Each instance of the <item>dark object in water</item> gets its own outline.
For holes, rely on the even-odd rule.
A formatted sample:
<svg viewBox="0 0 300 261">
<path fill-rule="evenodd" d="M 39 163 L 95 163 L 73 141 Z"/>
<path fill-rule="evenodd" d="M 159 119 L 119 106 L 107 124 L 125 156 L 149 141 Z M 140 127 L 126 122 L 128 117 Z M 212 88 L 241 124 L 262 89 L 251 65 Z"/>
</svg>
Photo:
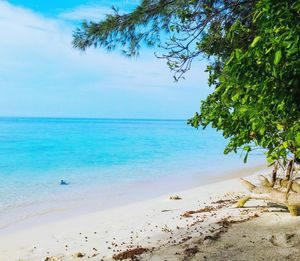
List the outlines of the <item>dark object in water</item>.
<svg viewBox="0 0 300 261">
<path fill-rule="evenodd" d="M 60 185 L 69 185 L 69 183 L 63 180 L 61 180 Z"/>
</svg>

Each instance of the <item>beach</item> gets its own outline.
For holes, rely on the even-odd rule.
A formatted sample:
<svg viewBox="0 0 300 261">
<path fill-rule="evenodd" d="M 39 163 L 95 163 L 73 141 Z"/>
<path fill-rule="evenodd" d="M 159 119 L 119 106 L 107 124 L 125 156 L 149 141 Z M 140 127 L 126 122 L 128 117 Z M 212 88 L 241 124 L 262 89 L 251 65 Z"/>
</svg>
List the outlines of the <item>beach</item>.
<svg viewBox="0 0 300 261">
<path fill-rule="evenodd" d="M 203 261 L 265 261 L 300 260 L 300 88 L 300 49 L 299 38 L 300 2 L 267 0 L 245 1 L 130 1 L 120 0 L 110 1 L 44 1 L 0 0 L 0 24 L 2 36 L 0 46 L 0 261 Z"/>
<path fill-rule="evenodd" d="M 242 187 L 238 177 L 245 176 L 255 182 L 257 174 L 271 172 L 261 167 L 254 169 L 246 169 L 213 183 L 157 197 L 107 209 L 70 217 L 53 222 L 47 222 L 33 226 L 20 228 L 16 231 L 0 234 L 0 256 L 2 261 L 25 260 L 96 260 L 123 260 L 127 257 L 131 260 L 279 260 L 287 259 L 296 261 L 300 256 L 300 230 L 295 230 L 300 224 L 300 218 L 290 216 L 286 209 L 275 207 L 266 203 L 254 200 L 247 203 L 247 207 L 239 209 L 235 207 L 236 200 L 247 194 L 247 190 Z M 181 199 L 173 200 L 169 196 L 179 197 Z"/>
</svg>

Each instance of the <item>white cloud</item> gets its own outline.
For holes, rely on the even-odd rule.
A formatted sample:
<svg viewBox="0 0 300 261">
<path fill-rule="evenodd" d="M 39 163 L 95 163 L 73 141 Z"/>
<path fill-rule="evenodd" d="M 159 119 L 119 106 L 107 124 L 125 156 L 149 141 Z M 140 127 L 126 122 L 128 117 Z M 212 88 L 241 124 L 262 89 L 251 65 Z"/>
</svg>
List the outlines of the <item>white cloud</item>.
<svg viewBox="0 0 300 261">
<path fill-rule="evenodd" d="M 46 18 L 30 10 L 14 6 L 5 1 L 0 1 L 0 29 L 1 35 L 0 40 L 0 115 L 9 114 L 36 114 L 57 116 L 61 115 L 66 116 L 102 116 L 101 112 L 109 111 L 109 103 L 115 110 L 115 114 L 121 113 L 126 109 L 126 105 L 133 107 L 134 112 L 144 103 L 163 105 L 163 99 L 173 101 L 170 111 L 177 106 L 176 102 L 186 99 L 185 102 L 200 91 L 200 85 L 206 85 L 206 77 L 203 72 L 203 68 L 191 71 L 187 80 L 175 85 L 172 80 L 172 75 L 169 71 L 164 61 L 156 59 L 149 51 L 144 52 L 141 58 L 135 59 L 128 59 L 116 53 L 108 53 L 103 50 L 90 49 L 85 54 L 71 47 L 73 26 L 61 20 L 62 18 L 75 19 L 85 16 L 91 17 L 98 15 L 98 11 L 92 12 L 92 8 L 87 7 L 75 9 L 73 13 L 64 13 L 56 19 Z M 199 100 L 196 98 L 193 106 L 197 109 Z M 155 108 L 148 108 L 158 115 L 159 111 L 155 112 Z M 139 98 L 140 101 L 125 100 Z M 91 115 L 98 110 L 99 114 Z M 101 103 L 105 104 L 105 108 L 101 107 Z M 136 108 L 132 105 L 136 101 Z M 176 86 L 176 91 L 172 87 Z"/>
<path fill-rule="evenodd" d="M 59 16 L 61 19 L 70 20 L 90 20 L 88 19 L 95 20 L 99 20 L 104 18 L 106 14 L 108 14 L 112 13 L 112 12 L 111 8 L 106 7 L 102 7 L 94 5 L 91 6 L 80 6 L 72 10 L 61 13 Z"/>
</svg>

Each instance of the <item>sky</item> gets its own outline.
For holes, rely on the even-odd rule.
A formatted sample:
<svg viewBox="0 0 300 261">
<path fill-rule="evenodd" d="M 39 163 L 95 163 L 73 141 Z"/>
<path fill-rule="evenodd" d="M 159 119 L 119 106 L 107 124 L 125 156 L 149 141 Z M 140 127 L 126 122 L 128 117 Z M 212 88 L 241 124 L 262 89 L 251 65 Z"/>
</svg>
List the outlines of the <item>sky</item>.
<svg viewBox="0 0 300 261">
<path fill-rule="evenodd" d="M 119 0 L 114 1 L 70 0 L 12 0 L 8 1 L 0 0 L 0 116 L 47 117 L 81 117 L 104 118 L 135 118 L 186 119 L 192 116 L 199 109 L 200 101 L 205 98 L 210 91 L 207 85 L 207 76 L 204 72 L 206 66 L 205 61 L 196 62 L 191 70 L 186 76 L 186 80 L 175 83 L 165 61 L 154 57 L 154 49 L 144 49 L 138 58 L 126 58 L 117 51 L 109 53 L 105 50 L 93 48 L 83 52 L 72 47 L 72 33 L 83 19 L 98 21 L 102 19 L 112 5 L 119 7 L 124 12 L 132 10 L 139 1 Z"/>
</svg>

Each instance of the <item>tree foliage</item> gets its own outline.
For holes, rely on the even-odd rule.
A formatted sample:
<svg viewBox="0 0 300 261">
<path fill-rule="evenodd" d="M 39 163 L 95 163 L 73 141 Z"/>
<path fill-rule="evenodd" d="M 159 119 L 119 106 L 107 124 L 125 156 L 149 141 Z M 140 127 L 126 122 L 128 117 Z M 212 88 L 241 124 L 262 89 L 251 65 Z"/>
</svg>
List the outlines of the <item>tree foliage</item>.
<svg viewBox="0 0 300 261">
<path fill-rule="evenodd" d="M 112 50 L 118 47 L 128 56 L 137 55 L 140 48 L 146 45 L 152 46 L 156 45 L 162 48 L 162 53 L 160 57 L 167 59 L 168 66 L 174 71 L 175 79 L 180 79 L 191 66 L 193 60 L 201 55 L 208 58 L 209 85 L 214 88 L 214 92 L 201 102 L 200 112 L 188 121 L 194 127 L 211 125 L 222 132 L 229 141 L 224 153 L 243 148 L 246 153 L 245 161 L 249 152 L 256 146 L 266 149 L 267 153 L 267 159 L 272 163 L 281 159 L 284 164 L 288 159 L 299 161 L 300 155 L 300 91 L 299 87 L 300 73 L 300 1 L 255 0 L 191 0 L 187 1 L 179 0 L 143 0 L 133 11 L 127 14 L 120 14 L 115 7 L 113 15 L 107 15 L 105 20 L 98 22 L 83 22 L 81 27 L 74 32 L 74 47 L 84 49 L 91 46 L 100 47 Z"/>
<path fill-rule="evenodd" d="M 300 158 L 300 123 L 299 119 L 300 113 L 300 91 L 299 87 L 300 67 L 299 36 L 300 29 L 299 18 L 300 7 L 299 2 L 290 3 L 286 1 L 261 1 L 256 4 L 252 17 L 255 32 L 237 20 L 227 34 L 228 39 L 233 42 L 235 35 L 249 34 L 255 35 L 253 41 L 242 48 L 235 48 L 223 65 L 221 74 L 211 70 L 211 84 L 216 84 L 216 89 L 201 105 L 201 113 L 192 119 L 192 124 L 196 125 L 201 124 L 205 126 L 211 123 L 213 127 L 223 131 L 224 136 L 231 139 L 225 151 L 231 151 L 251 142 L 259 146 L 267 149 L 268 160 L 272 162 L 280 158 L 287 159 L 289 155 Z M 243 147 L 247 153 L 252 149 L 247 145 Z"/>
</svg>

